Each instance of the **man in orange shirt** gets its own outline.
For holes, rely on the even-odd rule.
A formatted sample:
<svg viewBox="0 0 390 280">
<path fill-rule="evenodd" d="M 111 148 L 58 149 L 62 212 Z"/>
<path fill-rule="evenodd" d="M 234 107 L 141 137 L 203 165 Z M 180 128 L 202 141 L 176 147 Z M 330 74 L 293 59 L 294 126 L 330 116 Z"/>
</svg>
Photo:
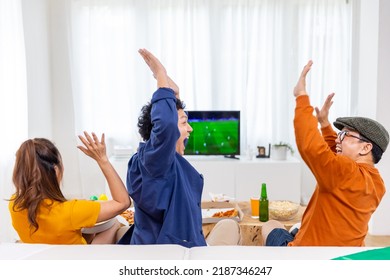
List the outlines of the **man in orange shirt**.
<svg viewBox="0 0 390 280">
<path fill-rule="evenodd" d="M 315 108 L 316 118 L 313 114 L 314 109 L 310 104 L 309 96 L 306 90 L 306 76 L 313 64 L 310 60 L 303 70 L 294 91 L 296 102 L 294 125 L 297 146 L 302 158 L 315 176 L 317 184 L 306 210 L 302 218 L 301 227 L 295 236 L 289 233 L 279 221 L 270 220 L 262 226 L 263 244 L 270 246 L 364 246 L 364 240 L 368 231 L 368 223 L 372 215 L 378 206 L 385 192 L 385 186 L 378 170 L 374 165 L 379 162 L 388 145 L 389 135 L 385 128 L 375 120 L 362 117 L 349 117 L 337 118 L 333 125 L 341 131 L 337 134 L 332 128 L 328 119 L 329 110 L 332 104 L 333 93 L 328 96 L 322 108 Z M 318 122 L 321 127 L 321 134 L 318 128 Z"/>
</svg>

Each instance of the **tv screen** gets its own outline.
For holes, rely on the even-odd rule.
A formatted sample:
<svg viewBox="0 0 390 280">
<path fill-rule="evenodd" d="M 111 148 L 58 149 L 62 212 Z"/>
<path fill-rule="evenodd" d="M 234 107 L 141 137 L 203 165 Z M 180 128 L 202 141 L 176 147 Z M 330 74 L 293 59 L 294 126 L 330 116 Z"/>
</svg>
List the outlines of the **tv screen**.
<svg viewBox="0 0 390 280">
<path fill-rule="evenodd" d="M 240 155 L 240 111 L 187 111 L 189 123 L 193 129 L 188 140 L 185 151 L 185 155 L 230 155 L 228 156 Z"/>
</svg>

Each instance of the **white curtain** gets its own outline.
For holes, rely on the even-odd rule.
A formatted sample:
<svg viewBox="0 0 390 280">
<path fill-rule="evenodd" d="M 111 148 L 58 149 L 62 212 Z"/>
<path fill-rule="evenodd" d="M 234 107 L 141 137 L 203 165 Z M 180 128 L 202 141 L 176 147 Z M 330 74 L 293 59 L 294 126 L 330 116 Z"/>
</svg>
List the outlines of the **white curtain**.
<svg viewBox="0 0 390 280">
<path fill-rule="evenodd" d="M 351 52 L 352 6 L 351 1 L 339 0 L 166 0 L 73 0 L 71 7 L 71 49 L 73 90 L 76 114 L 76 129 L 80 131 L 86 128 L 106 132 L 115 143 L 136 146 L 139 139 L 136 127 L 137 119 L 141 107 L 150 99 L 155 87 L 154 78 L 136 51 L 140 48 L 147 48 L 159 57 L 172 77 L 180 85 L 181 95 L 189 110 L 202 110 L 213 109 L 240 110 L 242 118 L 241 147 L 263 145 L 283 141 L 295 144 L 292 123 L 295 102 L 292 91 L 302 68 L 312 58 L 315 64 L 308 78 L 308 87 L 313 104 L 320 106 L 328 93 L 337 92 L 330 117 L 348 115 L 350 111 Z"/>
<path fill-rule="evenodd" d="M 23 31 L 21 2 L 18 0 L 0 0 L 0 129 L 1 133 L 0 148 L 0 241 L 13 241 L 17 236 L 10 226 L 11 224 L 7 201 L 14 192 L 14 188 L 12 182 L 12 173 L 16 150 L 27 136 L 27 100 L 26 67 Z"/>
</svg>

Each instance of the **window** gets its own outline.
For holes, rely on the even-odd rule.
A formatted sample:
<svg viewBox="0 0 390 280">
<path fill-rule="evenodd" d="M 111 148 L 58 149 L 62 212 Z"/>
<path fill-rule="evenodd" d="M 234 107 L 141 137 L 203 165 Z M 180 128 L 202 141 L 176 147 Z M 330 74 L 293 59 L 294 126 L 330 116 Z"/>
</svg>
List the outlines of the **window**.
<svg viewBox="0 0 390 280">
<path fill-rule="evenodd" d="M 12 181 L 12 173 L 16 151 L 20 145 L 27 137 L 27 99 L 26 66 L 24 48 L 22 13 L 21 5 L 20 1 L 9 0 L 7 1 L 0 1 L 0 10 L 1 14 L 0 27 L 0 110 L 0 131 L 2 131 L 0 150 L 0 195 L 1 199 L 0 206 L 0 229 L 0 240 L 14 241 L 17 235 L 10 226 L 11 224 L 10 217 L 8 213 L 8 202 L 4 199 L 9 199 L 12 194 L 15 190 Z"/>
<path fill-rule="evenodd" d="M 139 140 L 136 124 L 140 108 L 150 100 L 156 84 L 149 70 L 137 52 L 138 48 L 147 48 L 160 59 L 181 89 L 181 95 L 189 110 L 240 110 L 242 119 L 241 147 L 264 145 L 281 141 L 294 143 L 292 121 L 295 102 L 292 92 L 301 70 L 310 58 L 314 61 L 314 67 L 308 77 L 308 87 L 313 105 L 320 106 L 330 92 L 336 92 L 335 101 L 329 117 L 349 114 L 349 108 L 344 105 L 350 103 L 352 4 L 344 0 L 296 0 L 286 1 L 280 0 L 268 1 L 256 0 L 161 1 L 151 0 L 127 1 L 88 1 L 78 0 L 72 2 L 71 15 L 72 33 L 72 74 L 76 114 L 76 130 L 81 131 L 86 128 L 105 132 L 115 143 L 136 146 Z"/>
</svg>

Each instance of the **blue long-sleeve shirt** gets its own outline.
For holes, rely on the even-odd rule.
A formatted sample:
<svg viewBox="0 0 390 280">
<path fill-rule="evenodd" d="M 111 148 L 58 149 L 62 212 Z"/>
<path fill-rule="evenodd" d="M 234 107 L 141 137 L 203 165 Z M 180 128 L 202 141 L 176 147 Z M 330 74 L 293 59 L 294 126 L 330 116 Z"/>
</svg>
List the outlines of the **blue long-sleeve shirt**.
<svg viewBox="0 0 390 280">
<path fill-rule="evenodd" d="M 178 115 L 176 107 L 176 99 L 172 90 L 167 88 L 160 88 L 153 95 L 151 116 L 153 126 L 150 139 L 144 143 L 140 143 L 137 153 L 133 155 L 128 164 L 127 187 L 129 194 L 133 200 L 135 209 L 134 230 L 130 244 L 178 244 L 186 247 L 201 246 L 206 245 L 202 230 L 201 203 L 201 198 L 203 187 L 203 178 L 187 160 L 176 152 L 176 143 L 180 136 L 178 128 Z"/>
</svg>

